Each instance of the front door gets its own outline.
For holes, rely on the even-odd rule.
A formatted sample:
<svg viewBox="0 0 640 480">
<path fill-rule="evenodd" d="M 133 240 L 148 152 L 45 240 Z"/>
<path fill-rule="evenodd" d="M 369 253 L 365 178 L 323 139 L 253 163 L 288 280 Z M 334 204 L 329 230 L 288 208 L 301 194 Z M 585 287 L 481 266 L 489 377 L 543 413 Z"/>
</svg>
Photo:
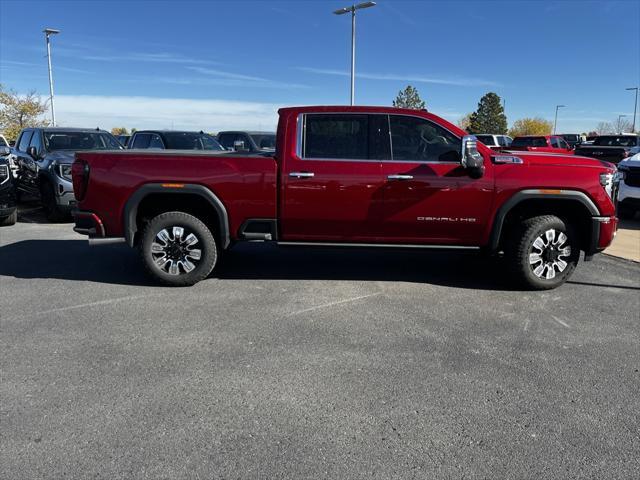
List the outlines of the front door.
<svg viewBox="0 0 640 480">
<path fill-rule="evenodd" d="M 429 120 L 419 117 L 404 115 L 389 115 L 389 125 L 391 136 L 391 156 L 382 163 L 382 173 L 386 183 L 384 190 L 384 234 L 388 241 L 396 243 L 477 245 L 487 224 L 494 193 L 493 171 L 489 156 L 485 157 L 485 175 L 479 179 L 472 179 L 460 164 L 461 138 Z"/>
<path fill-rule="evenodd" d="M 280 237 L 282 241 L 365 242 L 378 240 L 382 235 L 383 197 L 384 180 L 381 171 L 380 157 L 388 156 L 380 139 L 387 131 L 383 116 L 342 113 L 300 114 L 297 125 L 297 146 L 295 155 L 287 155 L 281 171 L 281 183 L 282 187 Z"/>
</svg>

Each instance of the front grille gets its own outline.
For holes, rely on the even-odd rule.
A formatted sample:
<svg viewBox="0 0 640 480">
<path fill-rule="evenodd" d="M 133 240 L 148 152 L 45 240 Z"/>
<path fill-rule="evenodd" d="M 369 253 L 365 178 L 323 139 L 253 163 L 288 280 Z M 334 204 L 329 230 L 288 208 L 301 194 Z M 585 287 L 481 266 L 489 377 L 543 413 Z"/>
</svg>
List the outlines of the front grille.
<svg viewBox="0 0 640 480">
<path fill-rule="evenodd" d="M 625 184 L 632 187 L 640 187 L 640 167 L 629 167 L 629 170 L 627 170 L 624 181 Z"/>
<path fill-rule="evenodd" d="M 10 173 L 9 174 L 9 169 L 7 165 L 0 165 L 0 184 L 3 184 L 8 181 Z"/>
</svg>

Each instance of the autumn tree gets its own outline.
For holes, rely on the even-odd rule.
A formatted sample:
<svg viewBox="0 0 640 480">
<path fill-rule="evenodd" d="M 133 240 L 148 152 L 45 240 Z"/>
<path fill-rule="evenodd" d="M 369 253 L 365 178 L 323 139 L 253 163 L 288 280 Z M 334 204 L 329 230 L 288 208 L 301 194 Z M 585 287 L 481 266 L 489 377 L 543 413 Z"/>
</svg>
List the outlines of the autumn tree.
<svg viewBox="0 0 640 480">
<path fill-rule="evenodd" d="M 472 113 L 468 113 L 460 119 L 457 123 L 458 127 L 466 131 L 468 131 L 470 124 Z"/>
<path fill-rule="evenodd" d="M 476 111 L 471 114 L 468 132 L 476 134 L 486 133 L 489 134 L 507 134 L 507 121 L 502 104 L 501 98 L 495 93 L 489 92 L 481 98 Z"/>
<path fill-rule="evenodd" d="M 34 90 L 22 96 L 12 90 L 8 90 L 0 83 L 0 129 L 9 141 L 15 141 L 21 129 L 29 127 L 35 127 L 48 126 L 49 122 L 41 117 L 48 107 L 48 102 L 41 99 Z"/>
<path fill-rule="evenodd" d="M 129 135 L 128 129 L 125 127 L 115 127 L 111 129 L 111 134 L 115 136 L 120 135 Z"/>
<path fill-rule="evenodd" d="M 409 85 L 403 90 L 399 91 L 399 92 L 396 98 L 393 102 L 393 106 L 399 108 L 403 108 L 414 109 L 418 110 L 426 108 L 426 103 L 421 99 L 417 89 Z"/>
<path fill-rule="evenodd" d="M 553 127 L 553 122 L 538 117 L 533 118 L 525 118 L 515 121 L 509 131 L 509 135 L 513 137 L 525 135 L 550 135 Z"/>
</svg>

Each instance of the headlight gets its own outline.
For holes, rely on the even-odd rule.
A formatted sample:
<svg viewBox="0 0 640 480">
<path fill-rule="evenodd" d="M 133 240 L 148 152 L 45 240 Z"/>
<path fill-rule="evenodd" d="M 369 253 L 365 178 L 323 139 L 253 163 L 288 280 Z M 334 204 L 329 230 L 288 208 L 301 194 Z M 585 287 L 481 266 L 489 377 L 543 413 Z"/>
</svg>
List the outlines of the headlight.
<svg viewBox="0 0 640 480">
<path fill-rule="evenodd" d="M 72 180 L 72 166 L 69 164 L 65 164 L 61 165 L 57 165 L 55 168 L 57 175 L 62 178 L 66 180 L 71 182 Z"/>
<path fill-rule="evenodd" d="M 604 188 L 609 197 L 614 201 L 617 196 L 617 192 L 620 180 L 620 172 L 616 172 L 612 173 L 600 173 L 600 183 Z"/>
</svg>

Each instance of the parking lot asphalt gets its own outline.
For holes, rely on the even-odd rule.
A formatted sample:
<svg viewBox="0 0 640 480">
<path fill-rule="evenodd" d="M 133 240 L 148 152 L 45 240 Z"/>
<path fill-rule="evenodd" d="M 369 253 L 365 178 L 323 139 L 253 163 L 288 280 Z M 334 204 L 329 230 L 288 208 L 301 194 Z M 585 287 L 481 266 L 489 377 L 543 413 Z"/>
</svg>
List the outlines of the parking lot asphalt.
<svg viewBox="0 0 640 480">
<path fill-rule="evenodd" d="M 0 478 L 64 478 L 227 478 L 532 478 L 640 478 L 640 264 L 601 255 L 590 263 L 581 263 L 571 281 L 553 292 L 514 291 L 494 262 L 471 255 L 406 251 L 287 249 L 264 245 L 240 245 L 227 255 L 211 278 L 191 288 L 174 289 L 155 286 L 145 275 L 135 252 L 123 245 L 91 247 L 66 224 L 46 225 L 36 210 L 24 212 L 17 226 L 0 229 L 0 368 Z"/>
</svg>

